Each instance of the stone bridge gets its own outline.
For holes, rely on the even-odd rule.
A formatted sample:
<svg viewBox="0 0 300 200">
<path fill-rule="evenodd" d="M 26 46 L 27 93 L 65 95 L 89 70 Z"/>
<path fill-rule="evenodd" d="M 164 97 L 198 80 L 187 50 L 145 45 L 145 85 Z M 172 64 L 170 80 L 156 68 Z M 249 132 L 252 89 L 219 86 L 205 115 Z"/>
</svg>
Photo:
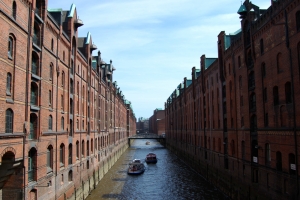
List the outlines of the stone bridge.
<svg viewBox="0 0 300 200">
<path fill-rule="evenodd" d="M 130 140 L 132 139 L 136 140 L 134 139 L 156 139 L 162 142 L 164 142 L 165 145 L 165 138 L 164 136 L 151 133 L 145 133 L 141 134 L 138 134 L 128 137 L 128 143 L 130 147 Z"/>
</svg>

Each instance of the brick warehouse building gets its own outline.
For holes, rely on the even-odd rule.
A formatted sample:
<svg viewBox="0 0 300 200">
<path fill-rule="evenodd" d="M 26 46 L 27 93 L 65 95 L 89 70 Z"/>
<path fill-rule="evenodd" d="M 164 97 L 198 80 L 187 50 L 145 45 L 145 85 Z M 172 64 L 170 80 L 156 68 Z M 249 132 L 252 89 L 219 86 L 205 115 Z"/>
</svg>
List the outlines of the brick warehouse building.
<svg viewBox="0 0 300 200">
<path fill-rule="evenodd" d="M 165 133 L 165 110 L 161 109 L 162 108 L 158 108 L 153 111 L 153 115 L 149 118 L 149 132 L 152 133 L 156 134 L 161 135 Z"/>
<path fill-rule="evenodd" d="M 0 22 L 1 26 L 0 37 L 0 73 L 2 78 L 0 90 L 0 132 L 0 199 L 84 199 L 128 146 L 126 138 L 136 133 L 136 119 L 130 102 L 126 100 L 117 84 L 113 79 L 114 68 L 111 60 L 108 64 L 102 60 L 100 52 L 94 57 L 91 53 L 97 49 L 89 32 L 86 37 L 78 37 L 78 28 L 84 24 L 77 16 L 76 6 L 72 4 L 70 10 L 54 9 L 47 9 L 47 1 L 39 0 L 30 1 L 22 0 L 5 0 L 0 2 Z"/>
<path fill-rule="evenodd" d="M 246 0 L 238 10 L 241 20 L 241 29 L 233 34 L 226 34 L 223 30 L 218 36 L 218 58 L 207 58 L 203 54 L 200 59 L 200 70 L 193 67 L 190 79 L 184 78 L 167 100 L 165 105 L 167 146 L 182 157 L 206 178 L 233 199 L 299 199 L 299 158 L 300 150 L 299 146 L 300 108 L 300 90 L 300 0 L 272 0 L 269 9 L 263 10 Z"/>
</svg>

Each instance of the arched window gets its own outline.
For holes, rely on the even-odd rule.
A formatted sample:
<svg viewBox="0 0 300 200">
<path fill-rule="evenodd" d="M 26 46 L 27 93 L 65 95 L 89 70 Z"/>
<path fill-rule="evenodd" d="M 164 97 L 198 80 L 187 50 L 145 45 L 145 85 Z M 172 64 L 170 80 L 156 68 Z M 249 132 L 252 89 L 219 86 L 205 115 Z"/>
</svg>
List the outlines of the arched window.
<svg viewBox="0 0 300 200">
<path fill-rule="evenodd" d="M 13 115 L 13 111 L 11 109 L 7 109 L 6 111 L 5 126 L 5 133 L 13 133 L 13 120 L 14 116 Z"/>
<path fill-rule="evenodd" d="M 72 144 L 69 144 L 68 153 L 68 165 L 71 165 L 72 163 Z"/>
<path fill-rule="evenodd" d="M 12 10 L 12 15 L 15 20 L 16 20 L 17 10 L 17 6 L 15 1 L 13 1 Z"/>
<path fill-rule="evenodd" d="M 36 139 L 37 137 L 37 123 L 38 119 L 36 115 L 37 114 L 32 113 L 31 115 L 30 113 L 30 130 L 29 139 Z"/>
<path fill-rule="evenodd" d="M 32 53 L 32 63 L 31 70 L 32 74 L 37 75 L 39 75 L 39 59 L 36 53 Z"/>
<path fill-rule="evenodd" d="M 51 39 L 51 51 L 54 51 L 54 41 L 55 40 Z"/>
<path fill-rule="evenodd" d="M 65 78 L 65 74 L 63 70 L 62 72 L 62 81 L 61 79 L 62 83 L 61 81 L 61 86 L 64 87 Z"/>
<path fill-rule="evenodd" d="M 52 172 L 53 170 L 53 149 L 52 145 L 49 145 L 47 149 L 47 172 Z"/>
<path fill-rule="evenodd" d="M 271 161 L 271 150 L 270 145 L 271 144 L 267 143 L 265 145 L 265 163 L 266 165 L 270 165 Z"/>
<path fill-rule="evenodd" d="M 63 61 L 65 61 L 65 51 L 63 51 Z"/>
<path fill-rule="evenodd" d="M 49 115 L 48 122 L 48 130 L 52 130 L 52 117 L 53 116 Z"/>
<path fill-rule="evenodd" d="M 279 103 L 279 97 L 278 90 L 278 86 L 274 86 L 273 89 L 273 100 L 274 106 L 278 105 Z"/>
<path fill-rule="evenodd" d="M 33 199 L 33 200 L 37 199 L 37 190 L 36 189 L 32 189 L 29 194 L 29 199 Z"/>
<path fill-rule="evenodd" d="M 291 83 L 289 82 L 288 81 L 285 85 L 285 92 L 286 104 L 292 103 L 292 94 Z"/>
<path fill-rule="evenodd" d="M 73 114 L 73 101 L 74 100 L 70 99 L 70 114 Z"/>
<path fill-rule="evenodd" d="M 38 104 L 38 88 L 35 82 L 34 84 L 32 81 L 31 86 L 31 97 L 30 101 L 31 105 L 33 105 L 37 106 Z"/>
<path fill-rule="evenodd" d="M 54 64 L 50 63 L 49 68 L 49 80 L 53 81 L 53 65 Z"/>
<path fill-rule="evenodd" d="M 61 130 L 64 130 L 64 117 L 61 117 Z"/>
<path fill-rule="evenodd" d="M 63 167 L 64 166 L 65 154 L 65 148 L 64 144 L 61 144 L 60 147 L 60 167 Z"/>
<path fill-rule="evenodd" d="M 64 110 L 64 97 L 62 93 L 61 98 L 61 108 L 63 112 Z"/>
<path fill-rule="evenodd" d="M 282 171 L 282 155 L 280 151 L 277 151 L 276 154 L 276 168 L 278 171 Z"/>
<path fill-rule="evenodd" d="M 297 11 L 296 14 L 296 30 L 299 31 L 300 31 L 300 11 Z"/>
<path fill-rule="evenodd" d="M 37 156 L 37 152 L 35 148 L 31 148 L 31 149 L 28 154 L 28 182 L 35 181 L 36 179 L 36 172 Z"/>
<path fill-rule="evenodd" d="M 73 74 L 74 68 L 74 62 L 75 61 L 71 60 L 71 65 L 70 70 L 71 74 Z"/>
<path fill-rule="evenodd" d="M 82 158 L 83 158 L 85 154 L 83 153 L 85 153 L 84 150 L 84 140 L 82 140 L 81 150 Z"/>
<path fill-rule="evenodd" d="M 86 151 L 88 157 L 90 155 L 89 144 L 89 140 L 87 140 L 87 153 Z"/>
<path fill-rule="evenodd" d="M 9 95 L 9 97 L 12 93 L 11 88 L 12 90 L 12 77 L 11 73 L 7 73 L 6 88 L 6 95 Z"/>
<path fill-rule="evenodd" d="M 93 154 L 93 139 L 91 139 L 91 154 Z"/>
<path fill-rule="evenodd" d="M 68 180 L 69 182 L 73 181 L 73 173 L 71 169 L 68 174 Z"/>
<path fill-rule="evenodd" d="M 40 46 L 40 28 L 38 24 L 36 22 L 34 25 L 34 30 L 32 39 L 34 44 L 38 46 Z"/>
<path fill-rule="evenodd" d="M 52 104 L 52 92 L 53 91 L 49 90 L 49 104 L 50 108 Z"/>
<path fill-rule="evenodd" d="M 74 80 L 70 79 L 70 93 L 73 94 L 74 92 L 74 88 L 73 81 Z"/>
<path fill-rule="evenodd" d="M 9 59 L 13 59 L 14 57 L 14 38 L 11 36 L 9 36 L 8 41 L 8 57 Z"/>
<path fill-rule="evenodd" d="M 76 141 L 76 158 L 78 161 L 79 157 L 79 141 Z"/>
<path fill-rule="evenodd" d="M 69 136 L 73 136 L 73 120 L 71 118 L 69 122 L 70 122 L 70 127 Z"/>
</svg>

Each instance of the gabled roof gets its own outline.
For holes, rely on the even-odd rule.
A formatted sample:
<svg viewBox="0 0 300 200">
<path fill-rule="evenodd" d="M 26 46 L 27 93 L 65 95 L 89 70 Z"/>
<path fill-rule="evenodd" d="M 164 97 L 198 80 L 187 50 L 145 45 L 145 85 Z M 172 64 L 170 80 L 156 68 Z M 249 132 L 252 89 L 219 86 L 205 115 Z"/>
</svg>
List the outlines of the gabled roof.
<svg viewBox="0 0 300 200">
<path fill-rule="evenodd" d="M 186 81 L 186 87 L 189 87 L 191 85 L 192 81 L 193 80 L 189 79 L 187 80 Z"/>
<path fill-rule="evenodd" d="M 75 12 L 76 6 L 75 4 L 72 4 L 69 11 L 68 16 L 69 17 L 73 18 L 71 17 L 73 17 Z"/>
<path fill-rule="evenodd" d="M 217 60 L 217 58 L 205 58 L 205 69 L 208 69 L 211 65 L 213 62 Z"/>
<path fill-rule="evenodd" d="M 237 30 L 236 32 L 232 33 L 228 34 L 230 35 L 225 35 L 224 38 L 225 46 L 225 50 L 229 48 L 231 46 L 232 42 L 241 37 L 241 33 L 242 33 L 241 29 Z"/>
</svg>

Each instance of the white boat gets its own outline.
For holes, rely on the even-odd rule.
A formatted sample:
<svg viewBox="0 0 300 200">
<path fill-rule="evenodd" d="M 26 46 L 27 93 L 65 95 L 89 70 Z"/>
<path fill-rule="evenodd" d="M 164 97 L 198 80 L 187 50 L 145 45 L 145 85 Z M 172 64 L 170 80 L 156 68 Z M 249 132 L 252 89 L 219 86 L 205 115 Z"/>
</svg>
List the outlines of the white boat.
<svg viewBox="0 0 300 200">
<path fill-rule="evenodd" d="M 145 171 L 145 167 L 143 163 L 142 163 L 140 159 L 134 159 L 130 164 L 129 162 L 129 166 L 128 169 L 127 174 L 132 175 L 137 175 L 141 174 Z"/>
<path fill-rule="evenodd" d="M 145 145 L 146 143 L 146 145 L 150 145 L 150 141 L 146 141 Z"/>
</svg>

